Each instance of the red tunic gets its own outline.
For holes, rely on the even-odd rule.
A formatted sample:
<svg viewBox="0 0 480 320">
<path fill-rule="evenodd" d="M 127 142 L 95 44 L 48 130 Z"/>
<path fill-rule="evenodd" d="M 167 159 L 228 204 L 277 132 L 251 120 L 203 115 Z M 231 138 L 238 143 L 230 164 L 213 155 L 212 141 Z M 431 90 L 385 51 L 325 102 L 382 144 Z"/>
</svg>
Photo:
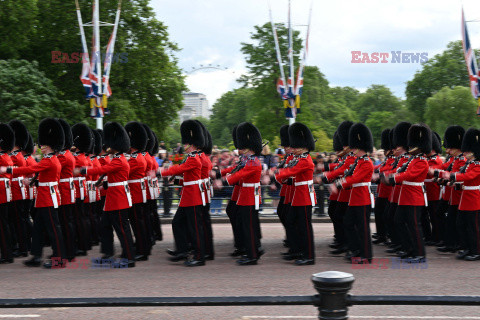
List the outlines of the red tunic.
<svg viewBox="0 0 480 320">
<path fill-rule="evenodd" d="M 295 157 L 298 161 L 295 165 L 281 170 L 275 177 L 277 181 L 281 181 L 289 177 L 295 177 L 294 192 L 291 206 L 314 206 L 316 203 L 316 198 L 313 187 L 313 177 L 314 165 L 310 155 L 307 153 L 302 155 Z"/>
<path fill-rule="evenodd" d="M 144 156 L 146 163 L 146 170 L 145 175 L 147 176 L 149 172 L 153 170 L 153 166 L 152 159 L 151 155 L 147 152 L 143 152 L 142 155 Z M 151 178 L 148 177 L 147 180 L 148 180 L 147 187 L 148 185 L 147 196 L 147 200 L 149 200 L 153 199 L 153 189 L 152 185 Z"/>
<path fill-rule="evenodd" d="M 109 185 L 106 193 L 106 197 L 104 211 L 113 211 L 126 209 L 130 207 L 129 198 L 130 194 L 127 193 L 128 187 L 126 189 L 129 172 L 129 165 L 124 155 L 122 154 L 116 154 L 113 158 L 110 163 L 99 168 L 87 168 L 86 175 L 89 176 L 101 175 L 106 174 Z M 111 184 L 119 184 L 114 186 Z"/>
<path fill-rule="evenodd" d="M 69 205 L 75 203 L 75 187 L 73 181 L 73 170 L 75 166 L 75 158 L 69 150 L 67 150 L 59 153 L 57 157 L 62 167 L 60 175 L 59 185 L 59 189 L 61 197 L 61 205 Z M 71 196 L 73 191 L 73 195 L 74 197 L 72 202 Z"/>
<path fill-rule="evenodd" d="M 106 154 L 105 155 L 99 156 L 98 159 L 100 166 L 104 166 L 110 163 L 111 161 L 110 157 Z M 101 197 L 105 197 L 106 195 L 106 191 L 102 186 L 100 189 L 100 195 Z M 105 179 L 104 179 L 105 181 L 107 180 Z"/>
<path fill-rule="evenodd" d="M 146 160 L 142 154 L 137 152 L 131 154 L 128 161 L 130 168 L 128 179 L 133 204 L 144 203 L 146 202 L 146 196 L 147 192 L 146 188 L 145 173 L 147 166 Z"/>
<path fill-rule="evenodd" d="M 380 183 L 379 182 L 377 191 L 378 197 L 379 198 L 389 198 L 391 193 L 392 193 L 393 187 L 393 186 L 383 184 L 385 183 Z M 382 165 L 379 166 L 378 171 L 381 172 L 386 172 L 392 170 L 392 165 L 395 161 L 395 157 L 393 156 L 389 156 Z"/>
<path fill-rule="evenodd" d="M 238 196 L 237 205 L 244 206 L 250 206 L 255 205 L 255 197 L 257 197 L 258 204 L 261 203 L 260 181 L 262 170 L 262 166 L 260 160 L 255 156 L 248 156 L 245 160 L 245 166 L 241 169 L 233 174 L 227 176 L 226 180 L 229 185 L 239 184 L 241 188 Z"/>
<path fill-rule="evenodd" d="M 34 200 L 36 196 L 36 190 L 35 186 L 26 186 L 27 190 L 26 197 L 26 199 Z M 25 160 L 26 162 L 26 166 L 32 166 L 38 163 L 37 162 L 31 155 L 24 155 Z M 34 175 L 31 175 L 27 177 L 30 178 L 34 177 Z"/>
<path fill-rule="evenodd" d="M 324 182 L 330 182 L 338 178 L 343 177 L 345 171 L 349 169 L 351 165 L 355 162 L 356 157 L 352 154 L 354 153 L 350 153 L 345 156 L 345 160 L 341 163 L 342 165 L 335 167 L 334 171 L 326 172 L 325 171 L 324 176 L 326 181 Z M 351 189 L 346 189 L 348 190 L 340 189 L 336 200 L 340 202 L 349 202 Z"/>
<path fill-rule="evenodd" d="M 402 154 L 404 155 L 399 156 L 398 162 L 396 166 L 392 165 L 391 170 L 384 171 L 385 175 L 392 174 L 393 174 L 407 162 L 409 161 L 410 155 L 406 154 Z M 401 186 L 396 184 L 390 194 L 389 201 L 391 203 L 399 204 L 398 203 L 399 196 L 400 194 Z"/>
<path fill-rule="evenodd" d="M 455 157 L 452 168 L 450 171 L 451 173 L 459 172 L 461 167 L 465 165 L 466 161 L 466 157 L 463 157 L 463 154 L 458 155 L 460 156 Z M 462 190 L 455 190 L 452 186 L 451 190 L 451 194 L 449 202 L 450 205 L 459 205 L 462 192 Z"/>
<path fill-rule="evenodd" d="M 366 155 L 357 158 L 352 166 L 349 171 L 353 170 L 351 174 L 341 179 L 340 182 L 342 189 L 351 189 L 349 202 L 348 205 L 351 206 L 364 206 L 372 204 L 371 199 L 371 192 L 369 186 L 372 178 L 374 167 L 372 162 L 369 157 Z M 362 184 L 361 186 L 357 186 L 357 184 Z M 369 185 L 362 185 L 367 184 Z"/>
<path fill-rule="evenodd" d="M 425 179 L 425 186 L 427 194 L 427 197 L 428 201 L 435 201 L 439 200 L 440 196 L 440 186 L 438 183 L 434 182 L 433 181 L 432 177 L 428 176 L 427 175 L 427 179 Z M 428 157 L 428 160 L 429 168 L 434 169 L 438 169 L 443 165 L 441 160 L 439 156 L 435 154 L 434 156 Z"/>
<path fill-rule="evenodd" d="M 200 158 L 202 166 L 201 171 L 201 178 L 204 182 L 204 196 L 206 200 L 207 203 L 210 203 L 210 199 L 213 195 L 210 194 L 210 180 L 209 182 L 210 173 L 212 166 L 211 162 L 209 158 L 204 152 L 200 153 Z"/>
<path fill-rule="evenodd" d="M 280 192 L 280 197 L 286 197 L 288 188 L 289 188 L 289 185 L 282 183 L 282 186 Z M 287 166 L 290 161 L 294 158 L 294 155 L 292 154 L 288 154 L 285 162 L 285 166 Z"/>
<path fill-rule="evenodd" d="M 0 175 L 0 204 L 6 203 L 11 201 L 12 197 L 11 190 L 11 180 L 10 180 L 12 175 L 9 173 L 5 173 Z M 13 166 L 13 162 L 11 158 L 7 153 L 1 152 L 0 153 L 0 166 L 8 167 L 9 166 Z"/>
<path fill-rule="evenodd" d="M 162 177 L 179 175 L 183 175 L 183 187 L 181 193 L 181 197 L 179 206 L 182 207 L 198 206 L 203 204 L 200 190 L 199 183 L 201 183 L 201 161 L 199 155 L 196 153 L 189 153 L 184 163 L 178 165 L 174 165 L 167 169 L 161 169 L 160 173 Z"/>
<path fill-rule="evenodd" d="M 240 192 L 241 186 L 237 184 L 237 185 L 234 186 L 231 198 L 232 201 L 238 201 L 239 194 Z M 223 177 L 230 173 L 232 170 L 236 168 L 238 164 L 235 164 L 235 165 L 228 167 L 222 170 L 221 171 L 221 176 Z M 240 158 L 240 161 L 244 162 L 244 158 L 242 155 Z"/>
<path fill-rule="evenodd" d="M 476 211 L 480 210 L 480 161 L 469 161 L 462 169 L 460 172 L 454 173 L 454 182 L 464 182 L 461 196 L 459 206 L 459 210 L 464 211 Z"/>
<path fill-rule="evenodd" d="M 22 200 L 27 199 L 26 188 L 23 183 L 23 176 L 15 174 L 13 175 L 12 184 L 12 191 L 13 201 Z M 24 157 L 21 153 L 20 151 L 15 151 L 10 154 L 13 164 L 14 167 L 18 167 L 18 168 L 26 166 L 26 162 Z"/>
<path fill-rule="evenodd" d="M 48 207 L 57 207 L 60 203 L 60 194 L 58 188 L 58 181 L 60 178 L 60 173 L 62 168 L 59 160 L 54 154 L 50 154 L 44 156 L 40 162 L 32 166 L 19 168 L 15 167 L 11 168 L 11 171 L 14 176 L 21 176 L 29 174 L 39 173 L 38 178 L 39 185 L 37 188 L 37 195 L 35 203 L 35 208 Z M 52 185 L 41 185 L 49 182 Z"/>
<path fill-rule="evenodd" d="M 409 162 L 405 171 L 400 173 L 394 174 L 393 177 L 395 183 L 401 185 L 401 188 L 398 205 L 415 206 L 426 206 L 423 185 L 423 183 L 428 173 L 429 166 L 426 158 L 420 155 L 417 155 Z M 418 184 L 422 184 L 422 185 L 411 185 L 410 183 Z"/>
<path fill-rule="evenodd" d="M 85 199 L 87 195 L 86 196 L 87 191 L 86 190 L 85 175 L 80 174 L 74 176 L 74 180 L 76 197 L 78 199 L 84 200 Z M 75 163 L 75 168 L 81 168 L 86 167 L 88 163 L 86 155 L 83 153 L 74 153 Z"/>
<path fill-rule="evenodd" d="M 102 166 L 99 160 L 99 157 L 97 156 L 93 156 L 92 158 L 91 156 L 92 163 L 94 168 L 99 168 Z M 100 189 L 101 188 L 94 186 L 96 195 L 96 200 L 94 201 L 100 201 Z M 94 179 L 94 185 L 98 180 L 100 176 L 96 176 Z"/>
<path fill-rule="evenodd" d="M 442 198 L 442 200 L 447 201 L 449 201 L 451 196 L 452 187 L 450 186 L 443 186 L 443 191 L 441 192 Z M 443 170 L 447 171 L 451 171 L 451 166 L 455 158 L 452 156 L 451 155 L 441 167 L 440 169 Z"/>
</svg>

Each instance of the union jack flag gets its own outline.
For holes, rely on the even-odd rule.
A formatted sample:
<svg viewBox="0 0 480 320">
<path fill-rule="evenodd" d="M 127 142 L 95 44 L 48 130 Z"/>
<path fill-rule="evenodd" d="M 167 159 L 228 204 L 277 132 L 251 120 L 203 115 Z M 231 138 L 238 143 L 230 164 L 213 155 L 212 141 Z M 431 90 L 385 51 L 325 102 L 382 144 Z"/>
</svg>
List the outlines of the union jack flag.
<svg viewBox="0 0 480 320">
<path fill-rule="evenodd" d="M 92 86 L 90 78 L 90 64 L 88 60 L 83 57 L 82 58 L 83 62 L 81 75 L 80 79 L 84 87 L 87 99 L 91 98 L 92 96 L 91 97 Z M 84 53 L 84 55 L 88 55 L 88 53 Z"/>
<path fill-rule="evenodd" d="M 282 78 L 278 78 L 276 88 L 277 86 L 277 91 L 280 95 L 283 101 L 288 99 L 288 96 L 285 89 L 285 85 Z"/>
<path fill-rule="evenodd" d="M 462 29 L 463 49 L 469 75 L 470 85 L 472 95 L 476 99 L 480 99 L 480 85 L 479 78 L 480 74 L 477 65 L 476 57 L 469 38 L 467 27 L 464 15 L 463 8 L 462 9 Z M 477 115 L 480 115 L 480 106 L 477 110 Z"/>
</svg>

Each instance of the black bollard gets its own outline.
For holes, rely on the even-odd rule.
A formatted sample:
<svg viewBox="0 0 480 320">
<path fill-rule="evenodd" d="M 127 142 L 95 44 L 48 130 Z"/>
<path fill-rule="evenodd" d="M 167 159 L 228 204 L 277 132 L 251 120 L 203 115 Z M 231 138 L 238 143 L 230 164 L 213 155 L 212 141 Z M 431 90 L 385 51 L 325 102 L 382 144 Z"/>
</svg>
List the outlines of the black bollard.
<svg viewBox="0 0 480 320">
<path fill-rule="evenodd" d="M 320 296 L 319 305 L 317 305 L 319 311 L 319 315 L 318 319 L 323 320 L 341 320 L 348 319 L 348 310 L 347 295 L 355 279 L 353 274 L 336 271 L 327 271 L 322 273 L 313 274 L 311 279 Z"/>
</svg>

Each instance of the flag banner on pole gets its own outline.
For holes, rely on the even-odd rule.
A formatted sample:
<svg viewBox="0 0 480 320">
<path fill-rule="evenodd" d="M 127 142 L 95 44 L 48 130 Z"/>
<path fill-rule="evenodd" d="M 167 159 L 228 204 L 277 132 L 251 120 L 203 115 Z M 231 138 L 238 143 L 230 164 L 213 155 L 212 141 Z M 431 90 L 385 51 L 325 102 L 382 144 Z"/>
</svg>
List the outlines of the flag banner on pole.
<svg viewBox="0 0 480 320">
<path fill-rule="evenodd" d="M 480 76 L 474 51 L 471 45 L 469 37 L 466 23 L 464 15 L 463 8 L 462 9 L 462 38 L 464 54 L 466 62 L 469 75 L 470 85 L 472 95 L 475 99 L 479 100 L 479 107 L 477 110 L 477 115 L 480 115 L 480 87 L 479 76 Z"/>
</svg>

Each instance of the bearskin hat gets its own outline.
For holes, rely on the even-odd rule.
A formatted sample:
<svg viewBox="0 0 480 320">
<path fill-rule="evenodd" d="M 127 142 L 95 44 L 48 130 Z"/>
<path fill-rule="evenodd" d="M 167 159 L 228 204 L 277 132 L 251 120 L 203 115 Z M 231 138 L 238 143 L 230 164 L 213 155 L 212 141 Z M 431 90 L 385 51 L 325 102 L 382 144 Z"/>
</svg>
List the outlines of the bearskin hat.
<svg viewBox="0 0 480 320">
<path fill-rule="evenodd" d="M 181 123 L 180 129 L 182 144 L 187 144 L 192 145 L 199 148 L 203 147 L 205 143 L 205 139 L 203 133 L 201 125 L 197 121 L 193 120 L 186 120 Z"/>
<path fill-rule="evenodd" d="M 93 142 L 94 144 L 94 139 L 91 130 L 88 126 L 83 123 L 78 123 L 71 127 L 72 132 L 73 142 L 73 146 L 77 148 L 83 153 L 89 153 L 92 148 Z"/>
<path fill-rule="evenodd" d="M 93 152 L 91 152 L 95 155 L 99 155 L 101 153 L 103 144 L 102 137 L 100 133 L 96 130 L 92 130 L 92 131 L 94 138 L 94 145 Z"/>
<path fill-rule="evenodd" d="M 236 132 L 238 125 L 236 125 L 233 127 L 232 134 L 232 138 L 234 145 L 235 149 L 240 149 L 238 148 L 237 137 Z"/>
<path fill-rule="evenodd" d="M 354 122 L 351 121 L 344 121 L 338 126 L 337 130 L 340 140 L 342 144 L 342 147 L 347 147 L 349 142 L 349 131 Z"/>
<path fill-rule="evenodd" d="M 408 145 L 409 149 L 417 148 L 420 149 L 422 153 L 429 154 L 432 149 L 432 133 L 430 129 L 427 125 L 423 124 L 414 124 L 409 128 L 408 135 L 407 140 L 408 138 Z"/>
<path fill-rule="evenodd" d="M 280 128 L 280 132 L 281 146 L 285 147 L 289 147 L 290 146 L 289 137 L 288 133 L 289 125 L 284 125 Z"/>
<path fill-rule="evenodd" d="M 207 141 L 206 145 L 203 150 L 205 154 L 210 155 L 212 153 L 213 145 L 212 137 L 209 131 L 207 129 Z"/>
<path fill-rule="evenodd" d="M 138 122 L 134 121 L 130 122 L 128 122 L 125 126 L 125 130 L 126 130 L 129 137 L 130 141 L 131 148 L 138 149 L 136 150 L 142 151 L 146 149 L 148 138 L 147 132 L 145 129 L 144 125 Z"/>
<path fill-rule="evenodd" d="M 63 128 L 61 124 L 56 120 L 52 118 L 45 118 L 40 122 L 38 130 L 38 137 L 39 145 L 45 145 L 50 147 L 56 152 L 63 150 L 64 146 L 65 138 Z"/>
<path fill-rule="evenodd" d="M 15 135 L 13 130 L 8 124 L 2 123 L 0 125 L 0 147 L 3 151 L 8 153 L 9 152 L 14 148 L 15 144 Z"/>
<path fill-rule="evenodd" d="M 14 132 L 15 136 L 15 145 L 19 147 L 22 151 L 23 150 L 28 142 L 28 135 L 29 135 L 28 131 L 26 127 L 21 121 L 17 120 L 13 120 L 8 123 Z"/>
<path fill-rule="evenodd" d="M 480 130 L 473 128 L 471 128 L 467 130 L 467 131 L 464 135 L 462 143 L 461 150 L 463 152 L 472 152 L 477 160 L 480 160 Z"/>
<path fill-rule="evenodd" d="M 128 135 L 126 131 L 123 126 L 122 126 L 117 122 L 108 122 L 104 127 L 104 131 L 105 141 L 104 143 L 107 149 L 109 148 L 119 153 L 124 153 L 129 151 L 130 147 L 130 140 Z"/>
<path fill-rule="evenodd" d="M 457 125 L 453 125 L 453 126 L 448 127 L 445 132 L 444 139 L 444 147 L 446 148 L 461 149 L 462 143 L 463 138 L 465 133 L 465 129 L 462 127 Z"/>
<path fill-rule="evenodd" d="M 391 129 L 386 129 L 382 131 L 381 136 L 381 149 L 387 151 L 392 149 L 392 147 L 390 139 L 390 135 Z"/>
<path fill-rule="evenodd" d="M 154 137 L 154 141 L 155 141 L 153 146 L 149 153 L 151 153 L 149 154 L 153 156 L 156 155 L 159 151 L 159 146 L 158 139 L 155 133 L 155 132 L 152 131 Z"/>
<path fill-rule="evenodd" d="M 436 151 L 435 152 L 435 153 L 440 154 L 442 153 L 442 148 L 441 139 L 438 133 L 436 132 L 432 132 L 432 150 Z"/>
<path fill-rule="evenodd" d="M 100 134 L 102 142 L 102 147 L 101 145 L 102 150 L 105 150 L 106 149 L 104 143 L 105 145 L 104 133 L 102 129 L 96 129 L 96 131 Z"/>
<path fill-rule="evenodd" d="M 357 123 L 352 125 L 349 131 L 349 139 L 348 146 L 352 149 L 359 149 L 369 153 L 373 151 L 373 137 L 371 132 L 369 128 L 362 123 Z"/>
<path fill-rule="evenodd" d="M 393 139 L 391 140 L 392 148 L 393 149 L 397 148 L 398 147 L 403 147 L 404 149 L 408 149 L 408 131 L 411 126 L 411 123 L 407 122 L 400 122 L 396 124 L 396 126 L 392 129 L 393 133 Z"/>
<path fill-rule="evenodd" d="M 148 140 L 145 148 L 144 151 L 148 152 L 153 148 L 154 142 L 154 138 L 153 133 L 149 126 L 145 124 L 143 124 L 145 130 L 147 134 Z"/>
<path fill-rule="evenodd" d="M 311 132 L 309 128 L 305 125 L 297 122 L 289 126 L 289 131 L 288 129 L 289 137 L 290 147 L 295 148 L 305 148 L 312 152 L 315 148 L 315 141 Z"/>
<path fill-rule="evenodd" d="M 33 138 L 31 134 L 29 132 L 29 138 L 24 150 L 26 154 L 31 155 L 34 151 L 34 147 Z"/>
<path fill-rule="evenodd" d="M 248 122 L 242 122 L 237 127 L 236 134 L 236 138 L 238 146 L 238 149 L 249 149 L 253 151 L 257 155 L 261 154 L 262 150 L 262 139 L 261 134 L 256 126 Z"/>
<path fill-rule="evenodd" d="M 338 132 L 336 131 L 333 136 L 333 149 L 335 152 L 339 152 L 343 150 L 343 148 Z"/>
<path fill-rule="evenodd" d="M 63 119 L 57 119 L 57 121 L 61 124 L 64 131 L 65 140 L 64 149 L 64 150 L 68 150 L 72 148 L 73 144 L 73 140 L 71 128 L 69 124 Z"/>
<path fill-rule="evenodd" d="M 196 146 L 199 147 L 203 152 L 203 149 L 207 143 L 209 141 L 207 141 L 208 139 L 206 134 L 207 130 L 203 123 L 198 120 L 195 120 L 200 126 L 202 130 L 202 133 L 204 137 L 204 144 L 201 146 Z"/>
</svg>

